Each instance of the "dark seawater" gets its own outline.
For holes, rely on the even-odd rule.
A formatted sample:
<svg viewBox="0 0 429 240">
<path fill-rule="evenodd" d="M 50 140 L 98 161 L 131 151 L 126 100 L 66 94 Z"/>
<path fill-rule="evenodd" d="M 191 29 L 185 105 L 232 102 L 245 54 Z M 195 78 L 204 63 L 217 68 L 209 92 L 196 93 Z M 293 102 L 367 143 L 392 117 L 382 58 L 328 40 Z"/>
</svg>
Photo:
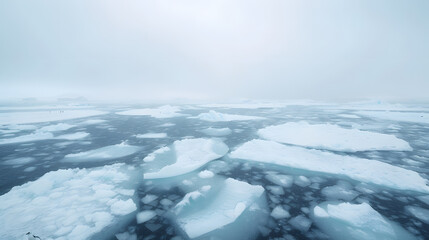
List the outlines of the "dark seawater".
<svg viewBox="0 0 429 240">
<path fill-rule="evenodd" d="M 368 117 L 354 119 L 339 117 L 338 113 L 353 114 L 353 111 L 324 109 L 310 106 L 290 106 L 279 109 L 215 109 L 217 112 L 267 117 L 265 120 L 221 122 L 208 122 L 193 118 L 181 117 L 159 119 L 146 116 L 125 116 L 113 114 L 116 110 L 112 108 L 110 114 L 87 118 L 58 121 L 70 124 L 77 124 L 88 119 L 103 119 L 107 122 L 90 125 L 83 125 L 53 134 L 57 135 L 84 131 L 91 135 L 87 138 L 75 141 L 59 140 L 47 140 L 23 143 L 0 145 L 0 161 L 22 157 L 33 157 L 37 160 L 30 163 L 18 166 L 0 164 L 0 195 L 6 194 L 11 188 L 37 179 L 48 172 L 69 168 L 92 168 L 115 163 L 126 163 L 140 168 L 143 158 L 161 146 L 170 144 L 185 137 L 209 137 L 198 130 L 210 127 L 227 127 L 233 130 L 231 134 L 223 137 L 225 143 L 231 150 L 245 142 L 257 138 L 256 130 L 271 125 L 304 120 L 310 123 L 328 123 L 337 124 L 345 128 L 351 128 L 357 124 L 370 131 L 392 134 L 408 142 L 414 151 L 367 151 L 354 153 L 334 152 L 338 154 L 354 156 L 378 160 L 418 172 L 425 178 L 429 180 L 429 125 L 373 119 Z M 275 185 L 264 178 L 267 171 L 296 176 L 303 175 L 312 180 L 312 184 L 304 188 L 294 184 L 289 188 L 284 188 L 285 195 L 275 196 L 266 190 L 266 198 L 270 213 L 276 205 L 288 206 L 291 218 L 277 220 L 270 218 L 264 227 L 265 231 L 256 239 L 330 239 L 313 223 L 306 233 L 296 229 L 287 222 L 294 216 L 303 215 L 310 219 L 307 211 L 317 204 L 329 200 L 320 192 L 324 187 L 334 185 L 339 181 L 338 177 L 271 165 L 230 159 L 226 156 L 201 168 L 206 169 L 220 161 L 228 163 L 229 169 L 216 173 L 221 176 L 234 178 L 252 184 L 266 186 Z M 410 215 L 403 207 L 412 205 L 428 209 L 424 203 L 416 199 L 417 193 L 392 190 L 378 186 L 369 186 L 377 191 L 371 194 L 359 192 L 359 196 L 350 202 L 355 203 L 367 200 L 373 208 L 390 220 L 395 222 L 420 239 L 429 239 L 429 225 Z M 137 198 L 141 199 L 147 194 L 157 195 L 158 199 L 145 206 L 140 201 L 138 212 L 144 210 L 157 210 L 160 215 L 143 224 L 137 224 L 135 218 L 118 232 L 127 232 L 136 233 L 139 239 L 170 239 L 175 236 L 184 236 L 177 228 L 168 216 L 168 211 L 158 201 L 167 197 L 175 203 L 179 202 L 186 193 L 177 187 L 168 189 L 156 187 L 158 180 L 153 180 L 151 186 L 142 181 L 136 191 Z M 80 152 L 120 143 L 126 140 L 128 144 L 142 147 L 141 151 L 126 157 L 106 161 L 94 162 L 65 163 L 60 161 L 67 154 Z M 148 132 L 165 132 L 169 137 L 156 139 L 140 139 L 133 136 Z M 194 116 L 209 110 L 204 108 L 185 109 L 180 112 Z M 419 167 L 408 164 L 402 159 L 411 159 L 422 163 Z M 341 180 L 347 182 L 356 188 L 360 183 L 343 177 Z M 43 126 L 51 125 L 58 122 L 32 124 L 30 125 Z M 25 135 L 33 131 L 20 131 L 17 135 Z M 35 171 L 25 172 L 27 167 L 35 167 Z M 174 126 L 164 127 L 160 125 L 173 122 Z M 113 234 L 109 239 L 116 239 Z M 177 179 L 183 179 L 183 175 Z M 142 175 L 145 170 L 141 169 Z"/>
</svg>

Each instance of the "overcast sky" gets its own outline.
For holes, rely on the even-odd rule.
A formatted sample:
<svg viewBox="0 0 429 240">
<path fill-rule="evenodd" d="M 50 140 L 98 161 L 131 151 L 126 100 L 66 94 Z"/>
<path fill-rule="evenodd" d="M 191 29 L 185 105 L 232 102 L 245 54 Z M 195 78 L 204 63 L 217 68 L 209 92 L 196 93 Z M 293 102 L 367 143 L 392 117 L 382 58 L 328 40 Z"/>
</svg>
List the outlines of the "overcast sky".
<svg viewBox="0 0 429 240">
<path fill-rule="evenodd" d="M 75 0 L 71 1 L 45 0 L 1 0 L 0 5 L 0 100 L 30 97 L 70 97 L 83 96 L 89 99 L 160 101 L 173 101 L 177 99 L 223 101 L 245 98 L 250 99 L 288 99 L 351 100 L 365 98 L 407 100 L 429 100 L 429 0 L 316 0 L 275 0 L 209 0 L 153 0 L 149 1 L 139 0 Z"/>
</svg>

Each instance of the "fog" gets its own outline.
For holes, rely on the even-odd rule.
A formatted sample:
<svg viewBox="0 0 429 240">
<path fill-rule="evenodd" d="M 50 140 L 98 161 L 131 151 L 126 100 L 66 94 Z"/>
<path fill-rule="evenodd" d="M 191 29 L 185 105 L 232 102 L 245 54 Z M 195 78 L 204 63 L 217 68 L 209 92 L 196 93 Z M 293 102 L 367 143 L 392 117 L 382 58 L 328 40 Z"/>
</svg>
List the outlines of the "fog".
<svg viewBox="0 0 429 240">
<path fill-rule="evenodd" d="M 422 101 L 428 100 L 429 78 L 429 2 L 425 0 L 403 1 L 392 0 L 332 1 L 268 1 L 238 0 L 198 1 L 194 0 L 176 1 L 139 1 L 135 0 L 119 1 L 53 1 L 2 0 L 0 6 L 0 99 L 79 97 L 95 100 L 134 101 L 226 101 L 240 99 L 310 99 L 328 101 L 341 101 L 363 99 L 411 100 Z"/>
</svg>

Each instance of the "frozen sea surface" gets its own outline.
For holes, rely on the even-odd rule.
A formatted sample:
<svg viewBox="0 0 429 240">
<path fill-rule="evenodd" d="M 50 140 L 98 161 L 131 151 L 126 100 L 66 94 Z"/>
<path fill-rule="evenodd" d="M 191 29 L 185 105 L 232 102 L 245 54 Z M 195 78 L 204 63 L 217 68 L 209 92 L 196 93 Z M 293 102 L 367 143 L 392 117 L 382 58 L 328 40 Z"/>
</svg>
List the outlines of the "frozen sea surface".
<svg viewBox="0 0 429 240">
<path fill-rule="evenodd" d="M 176 105 L 153 106 L 135 105 L 115 107 L 101 106 L 30 106 L 22 107 L 0 106 L 0 239 L 26 239 L 25 233 L 30 232 L 44 239 L 104 239 L 108 240 L 171 239 L 368 239 L 429 239 L 429 123 L 427 119 L 429 108 L 423 105 L 378 104 L 374 102 L 335 105 L 306 102 L 248 102 L 236 104 Z"/>
</svg>

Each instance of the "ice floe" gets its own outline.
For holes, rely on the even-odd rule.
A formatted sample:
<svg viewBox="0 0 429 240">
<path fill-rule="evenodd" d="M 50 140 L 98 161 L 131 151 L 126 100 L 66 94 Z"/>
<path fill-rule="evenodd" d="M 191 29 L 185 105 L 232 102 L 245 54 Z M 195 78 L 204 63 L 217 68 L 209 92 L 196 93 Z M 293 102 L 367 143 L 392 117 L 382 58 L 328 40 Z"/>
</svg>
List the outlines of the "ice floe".
<svg viewBox="0 0 429 240">
<path fill-rule="evenodd" d="M 211 110 L 207 113 L 202 113 L 195 117 L 201 120 L 213 122 L 219 122 L 238 121 L 257 120 L 266 119 L 263 117 L 253 116 L 241 115 L 229 114 L 217 112 L 213 110 Z"/>
<path fill-rule="evenodd" d="M 270 215 L 274 218 L 276 219 L 289 218 L 290 216 L 289 212 L 283 208 L 283 207 L 279 205 L 280 206 L 276 206 L 272 211 Z"/>
<path fill-rule="evenodd" d="M 288 167 L 294 169 L 300 169 L 309 171 L 335 175 L 381 186 L 399 190 L 407 190 L 425 193 L 429 193 L 428 181 L 422 177 L 416 172 L 391 165 L 383 162 L 348 156 L 344 156 L 318 150 L 312 150 L 299 147 L 287 146 L 276 142 L 263 140 L 251 140 L 230 153 L 230 157 L 245 160 L 249 160 Z"/>
<path fill-rule="evenodd" d="M 227 128 L 214 128 L 211 127 L 203 129 L 200 131 L 207 135 L 216 137 L 225 136 L 231 134 L 231 129 Z"/>
<path fill-rule="evenodd" d="M 136 138 L 141 138 L 143 139 L 147 138 L 151 139 L 156 138 L 165 138 L 167 137 L 167 133 L 148 133 L 144 134 L 140 134 L 136 135 Z"/>
<path fill-rule="evenodd" d="M 81 240 L 88 239 L 95 234 L 100 232 L 107 227 L 115 230 L 126 217 L 124 216 L 136 211 L 136 206 L 130 196 L 121 194 L 121 190 L 134 189 L 136 184 L 133 178 L 135 174 L 133 169 L 123 164 L 116 164 L 93 169 L 74 169 L 60 170 L 47 173 L 35 181 L 14 187 L 7 193 L 0 197 L 0 218 L 8 221 L 0 221 L 0 239 L 22 239 L 25 233 L 30 231 L 44 240 L 59 239 L 72 239 Z M 111 230 L 107 230 L 111 235 Z"/>
<path fill-rule="evenodd" d="M 248 239 L 255 238 L 252 234 L 252 230 L 256 229 L 260 218 L 261 210 L 265 207 L 260 201 L 265 189 L 260 186 L 251 185 L 244 182 L 229 178 L 222 183 L 219 189 L 211 191 L 218 191 L 207 198 L 201 197 L 201 201 L 197 201 L 200 195 L 211 194 L 203 192 L 193 193 L 192 202 L 189 196 L 187 204 L 191 207 L 184 209 L 182 204 L 174 208 L 180 207 L 181 211 L 175 211 L 175 220 L 177 224 L 186 234 L 190 239 L 205 236 L 209 236 L 221 239 Z M 243 232 L 243 227 L 247 230 Z"/>
<path fill-rule="evenodd" d="M 366 203 L 357 204 L 345 203 L 326 202 L 315 206 L 313 210 L 313 216 L 316 223 L 321 229 L 333 239 L 343 240 L 344 239 L 367 240 L 379 239 L 380 240 L 400 240 L 415 239 L 412 235 L 405 231 L 402 227 L 395 223 L 388 220 Z"/>
<path fill-rule="evenodd" d="M 0 125 L 5 124 L 18 124 L 35 123 L 56 121 L 88 117 L 106 114 L 107 112 L 100 111 L 96 110 L 56 110 L 54 111 L 37 111 L 15 112 L 4 112 L 0 113 Z"/>
<path fill-rule="evenodd" d="M 411 151 L 412 149 L 407 142 L 392 135 L 366 131 L 362 131 L 357 129 L 347 129 L 331 124 L 310 124 L 306 122 L 292 122 L 274 126 L 270 126 L 259 130 L 258 135 L 263 138 L 283 143 L 337 151 L 346 151 L 350 152 L 374 150 L 386 150 Z"/>
<path fill-rule="evenodd" d="M 421 221 L 427 224 L 429 224 L 429 210 L 420 207 L 412 206 L 406 206 L 405 209 L 415 217 L 419 219 Z"/>
<path fill-rule="evenodd" d="M 57 123 L 59 124 L 45 126 L 39 129 L 38 131 L 45 132 L 49 132 L 64 131 L 69 129 L 75 127 L 75 125 L 72 125 L 64 123 Z"/>
<path fill-rule="evenodd" d="M 170 147 L 164 147 L 155 151 L 154 154 L 148 156 L 150 161 L 159 162 L 162 164 L 164 157 L 172 155 L 174 163 L 163 167 L 157 171 L 145 173 L 143 178 L 148 179 L 164 178 L 176 176 L 191 172 L 201 167 L 207 163 L 223 156 L 230 150 L 222 141 L 215 139 L 209 139 L 199 138 L 197 139 L 187 139 L 175 141 Z M 143 161 L 148 162 L 146 158 Z"/>
<path fill-rule="evenodd" d="M 205 171 L 202 171 L 199 173 L 198 174 L 199 177 L 202 178 L 210 178 L 214 177 L 214 173 L 208 170 L 203 170 Z"/>
<path fill-rule="evenodd" d="M 174 106 L 167 105 L 156 108 L 152 108 L 134 109 L 129 110 L 115 113 L 121 115 L 142 116 L 150 116 L 156 118 L 170 118 L 174 117 L 185 116 L 185 114 L 177 113 L 181 111 L 180 107 Z"/>
<path fill-rule="evenodd" d="M 78 153 L 68 154 L 61 160 L 64 162 L 79 162 L 100 161 L 104 161 L 112 159 L 124 157 L 133 154 L 137 152 L 142 148 L 135 146 L 129 145 L 124 142 L 122 143 L 108 146 L 96 149 Z"/>
<path fill-rule="evenodd" d="M 148 221 L 153 218 L 157 215 L 155 211 L 149 210 L 144 210 L 146 211 L 139 212 L 136 216 L 137 223 L 140 224 Z"/>
<path fill-rule="evenodd" d="M 361 115 L 373 118 L 384 119 L 382 120 L 400 121 L 407 122 L 422 123 L 429 124 L 429 113 L 427 112 L 408 112 L 386 111 L 358 111 L 354 113 Z"/>
<path fill-rule="evenodd" d="M 0 162 L 1 164 L 6 165 L 21 166 L 32 162 L 35 161 L 35 158 L 31 157 L 19 157 L 21 158 L 16 158 L 7 160 Z"/>
</svg>

